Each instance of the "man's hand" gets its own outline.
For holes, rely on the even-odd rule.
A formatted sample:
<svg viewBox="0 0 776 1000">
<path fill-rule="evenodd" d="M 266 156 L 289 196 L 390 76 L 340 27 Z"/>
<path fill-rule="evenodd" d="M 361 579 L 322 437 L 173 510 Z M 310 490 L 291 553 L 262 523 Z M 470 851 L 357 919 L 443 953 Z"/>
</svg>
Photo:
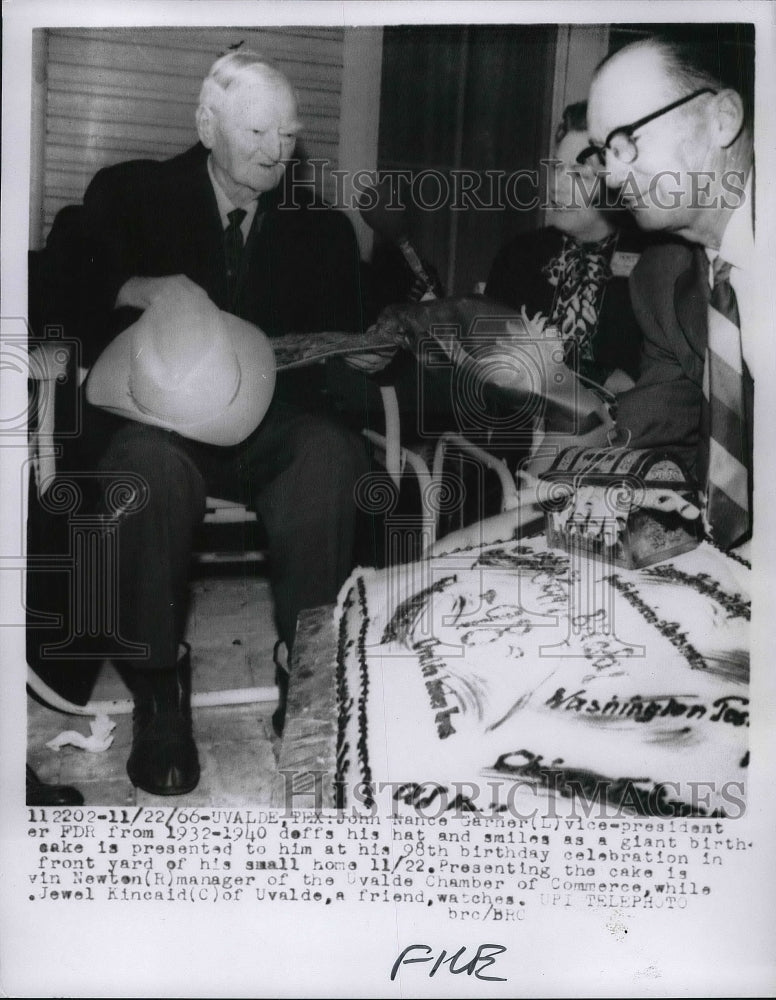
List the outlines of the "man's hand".
<svg viewBox="0 0 776 1000">
<path fill-rule="evenodd" d="M 567 507 L 553 515 L 556 529 L 591 539 L 602 538 L 606 546 L 613 546 L 618 540 L 632 511 L 636 509 L 651 509 L 667 512 L 675 512 L 687 520 L 696 520 L 701 514 L 699 507 L 675 491 L 664 489 L 646 489 L 631 495 L 627 490 L 594 486 L 581 486 Z"/>
<path fill-rule="evenodd" d="M 410 349 L 414 348 L 418 339 L 427 333 L 431 325 L 440 322 L 446 322 L 449 309 L 448 301 L 440 299 L 424 302 L 395 304 L 387 307 L 381 312 L 377 320 L 367 331 L 367 335 L 376 334 L 382 337 L 396 337 L 398 347 L 372 352 L 367 352 L 345 356 L 344 360 L 352 368 L 368 375 L 377 373 L 387 366 L 393 358 L 401 343 Z M 436 319 L 436 315 L 444 315 L 446 319 L 440 320 Z"/>
<path fill-rule="evenodd" d="M 199 286 L 184 274 L 170 276 L 158 277 L 133 277 L 127 280 L 118 293 L 115 303 L 113 308 L 130 307 L 145 310 L 157 301 L 170 299 L 174 300 L 182 296 L 189 299 L 193 294 L 204 295 L 207 299 L 207 293 Z"/>
<path fill-rule="evenodd" d="M 684 518 L 688 520 L 695 520 L 700 516 L 701 512 L 700 508 L 675 491 L 664 489 L 648 489 L 639 498 L 639 507 L 658 510 L 665 512 L 677 512 Z"/>
</svg>

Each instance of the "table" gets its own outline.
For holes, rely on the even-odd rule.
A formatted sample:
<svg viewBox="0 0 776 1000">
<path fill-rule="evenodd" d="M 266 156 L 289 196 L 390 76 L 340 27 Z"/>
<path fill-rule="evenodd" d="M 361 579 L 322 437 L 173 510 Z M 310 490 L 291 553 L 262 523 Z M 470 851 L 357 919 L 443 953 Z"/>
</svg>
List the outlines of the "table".
<svg viewBox="0 0 776 1000">
<path fill-rule="evenodd" d="M 336 637 L 334 622 L 334 604 L 300 612 L 291 660 L 286 724 L 280 754 L 277 780 L 272 795 L 272 806 L 277 809 L 334 808 L 334 782 L 336 762 L 337 716 L 335 679 Z"/>
</svg>

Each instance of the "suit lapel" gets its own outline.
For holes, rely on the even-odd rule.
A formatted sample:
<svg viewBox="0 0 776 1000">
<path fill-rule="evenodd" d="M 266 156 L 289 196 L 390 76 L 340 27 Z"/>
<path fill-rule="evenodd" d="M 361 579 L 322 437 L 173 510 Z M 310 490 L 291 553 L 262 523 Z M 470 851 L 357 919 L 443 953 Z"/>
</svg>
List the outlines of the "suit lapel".
<svg viewBox="0 0 776 1000">
<path fill-rule="evenodd" d="M 225 308 L 227 293 L 223 233 L 218 207 L 207 170 L 205 155 L 193 167 L 189 173 L 179 178 L 180 186 L 178 193 L 180 218 L 185 220 L 184 227 L 186 247 L 184 251 L 190 264 L 189 275 L 201 285 L 220 308 Z"/>
<path fill-rule="evenodd" d="M 701 248 L 693 248 L 690 267 L 677 277 L 674 288 L 674 303 L 675 313 L 689 350 L 683 353 L 682 364 L 689 377 L 698 384 L 702 383 L 703 370 L 707 341 L 707 318 L 709 291 L 707 272 L 708 262 L 705 254 Z"/>
</svg>

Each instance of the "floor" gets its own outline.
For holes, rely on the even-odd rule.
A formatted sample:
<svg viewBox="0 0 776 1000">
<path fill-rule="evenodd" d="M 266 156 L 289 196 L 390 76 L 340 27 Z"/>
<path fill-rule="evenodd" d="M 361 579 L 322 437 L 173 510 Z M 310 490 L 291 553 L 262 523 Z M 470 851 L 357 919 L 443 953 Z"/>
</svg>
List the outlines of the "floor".
<svg viewBox="0 0 776 1000">
<path fill-rule="evenodd" d="M 54 752 L 44 744 L 66 729 L 90 734 L 89 719 L 52 712 L 28 697 L 28 760 L 42 781 L 75 785 L 83 794 L 86 804 L 130 805 L 137 804 L 213 805 L 268 804 L 275 774 L 280 743 L 270 726 L 275 701 L 251 705 L 199 708 L 194 710 L 194 729 L 203 773 L 198 788 L 186 795 L 164 800 L 134 788 L 124 770 L 131 743 L 131 715 L 115 715 L 114 743 L 108 750 L 96 753 L 69 747 Z M 193 687 L 195 692 L 274 685 L 273 649 L 276 640 L 267 578 L 234 574 L 203 577 L 194 581 L 192 606 L 186 638 L 192 647 Z M 129 694 L 112 665 L 104 665 L 93 694 L 93 700 L 124 699 Z"/>
</svg>

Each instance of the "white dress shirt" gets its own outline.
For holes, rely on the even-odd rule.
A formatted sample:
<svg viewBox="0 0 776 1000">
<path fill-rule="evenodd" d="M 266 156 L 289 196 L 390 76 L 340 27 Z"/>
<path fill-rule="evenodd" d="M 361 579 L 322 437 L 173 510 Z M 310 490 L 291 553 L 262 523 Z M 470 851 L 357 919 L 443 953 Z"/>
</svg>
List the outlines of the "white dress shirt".
<svg viewBox="0 0 776 1000">
<path fill-rule="evenodd" d="M 228 214 L 236 208 L 241 208 L 245 210 L 246 214 L 240 225 L 243 236 L 243 242 L 247 240 L 257 209 L 258 199 L 256 198 L 246 205 L 236 206 L 227 196 L 214 175 L 212 164 L 212 155 L 207 158 L 207 168 L 216 198 L 223 229 L 227 228 L 229 224 Z"/>
</svg>

